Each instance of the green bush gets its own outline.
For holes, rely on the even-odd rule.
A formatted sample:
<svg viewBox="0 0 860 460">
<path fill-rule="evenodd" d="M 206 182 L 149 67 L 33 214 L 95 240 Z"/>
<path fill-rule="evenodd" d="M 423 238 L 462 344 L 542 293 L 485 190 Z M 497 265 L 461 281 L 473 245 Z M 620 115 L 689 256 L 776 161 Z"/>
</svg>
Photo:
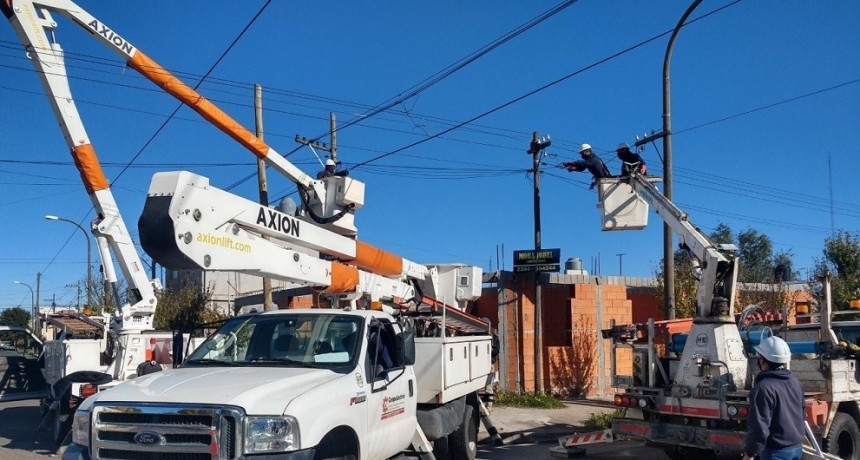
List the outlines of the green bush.
<svg viewBox="0 0 860 460">
<path fill-rule="evenodd" d="M 547 408 L 561 408 L 565 406 L 556 398 L 550 394 L 541 392 L 542 393 L 501 393 L 497 395 L 494 404 L 499 406 L 516 407 Z"/>
<path fill-rule="evenodd" d="M 622 417 L 624 414 L 624 409 L 620 408 L 616 408 L 613 412 L 591 413 L 585 424 L 587 428 L 602 429 L 606 429 L 611 427 L 612 419 Z"/>
</svg>

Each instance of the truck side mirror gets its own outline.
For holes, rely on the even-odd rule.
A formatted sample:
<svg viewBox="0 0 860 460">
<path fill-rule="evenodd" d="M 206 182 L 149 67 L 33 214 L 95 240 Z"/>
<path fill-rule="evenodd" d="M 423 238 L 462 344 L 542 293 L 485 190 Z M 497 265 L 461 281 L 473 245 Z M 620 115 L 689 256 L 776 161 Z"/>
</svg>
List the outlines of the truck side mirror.
<svg viewBox="0 0 860 460">
<path fill-rule="evenodd" d="M 397 362 L 408 366 L 414 364 L 416 360 L 415 343 L 415 336 L 413 331 L 404 331 L 397 335 L 396 348 L 396 358 Z"/>
</svg>

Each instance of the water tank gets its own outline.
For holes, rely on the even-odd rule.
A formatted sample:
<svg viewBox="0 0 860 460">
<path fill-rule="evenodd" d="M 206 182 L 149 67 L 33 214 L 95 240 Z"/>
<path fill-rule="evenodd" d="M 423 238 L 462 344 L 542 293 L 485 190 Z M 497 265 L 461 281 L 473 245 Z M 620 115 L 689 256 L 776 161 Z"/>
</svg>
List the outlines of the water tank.
<svg viewBox="0 0 860 460">
<path fill-rule="evenodd" d="M 582 275 L 587 276 L 588 272 L 582 269 L 582 262 L 580 258 L 570 258 L 566 260 L 564 273 L 570 275 Z"/>
</svg>

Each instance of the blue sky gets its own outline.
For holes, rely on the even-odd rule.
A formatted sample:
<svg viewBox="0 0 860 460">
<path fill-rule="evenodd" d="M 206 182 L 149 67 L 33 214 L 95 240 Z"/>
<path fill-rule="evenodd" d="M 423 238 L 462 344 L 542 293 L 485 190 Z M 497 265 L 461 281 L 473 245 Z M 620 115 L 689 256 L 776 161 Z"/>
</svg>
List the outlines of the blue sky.
<svg viewBox="0 0 860 460">
<path fill-rule="evenodd" d="M 662 62 L 668 35 L 634 47 L 673 28 L 688 2 L 581 0 L 394 108 L 338 132 L 339 157 L 347 166 L 389 153 L 492 110 L 469 125 L 354 170 L 351 175 L 367 183 L 366 206 L 355 216 L 361 239 L 419 262 L 462 262 L 495 268 L 501 245 L 506 268 L 510 269 L 513 250 L 533 247 L 531 157 L 526 154 L 532 130 L 553 136 L 542 178 L 543 248 L 561 248 L 562 260 L 579 256 L 588 270 L 599 257 L 602 274 L 617 275 L 622 254 L 624 275 L 651 276 L 662 254 L 662 224 L 652 213 L 649 228 L 635 232 L 601 232 L 595 197 L 586 174 L 565 172 L 557 164 L 577 158 L 578 143 L 590 142 L 614 172 L 620 167 L 612 152 L 616 144 L 662 127 Z M 855 162 L 860 110 L 860 4 L 853 1 L 707 1 L 692 16 L 693 20 L 724 6 L 728 7 L 686 27 L 678 38 L 671 67 L 675 200 L 706 233 L 722 221 L 737 231 L 753 228 L 771 237 L 776 251 L 790 251 L 799 270 L 811 266 L 832 228 L 856 231 L 860 222 Z M 335 112 L 340 125 L 399 94 L 557 5 L 553 2 L 272 2 L 201 86 L 199 91 L 253 130 L 252 84 L 264 86 L 265 140 L 283 154 L 294 149 L 295 134 L 311 137 L 328 132 L 328 112 Z M 44 214 L 56 214 L 85 224 L 94 216 L 36 75 L 8 25 L 0 29 L 0 214 L 6 220 L 0 246 L 0 307 L 30 304 L 30 292 L 12 280 L 35 284 L 36 272 L 42 272 L 40 304 L 76 302 L 73 284 L 85 275 L 85 240 L 70 224 L 46 221 Z M 239 181 L 255 171 L 253 156 L 184 107 L 125 172 L 121 172 L 178 104 L 62 17 L 55 35 L 66 51 L 73 93 L 127 223 L 133 235 L 153 172 L 186 169 L 209 177 L 214 185 L 254 199 L 256 180 Z M 192 86 L 209 69 L 262 6 L 264 2 L 81 2 L 83 7 Z M 312 174 L 320 168 L 306 147 L 288 158 Z M 276 199 L 294 188 L 270 170 L 270 195 Z M 651 175 L 663 172 L 657 150 L 650 146 L 644 153 Z M 570 74 L 569 78 L 500 109 L 496 108 Z"/>
</svg>

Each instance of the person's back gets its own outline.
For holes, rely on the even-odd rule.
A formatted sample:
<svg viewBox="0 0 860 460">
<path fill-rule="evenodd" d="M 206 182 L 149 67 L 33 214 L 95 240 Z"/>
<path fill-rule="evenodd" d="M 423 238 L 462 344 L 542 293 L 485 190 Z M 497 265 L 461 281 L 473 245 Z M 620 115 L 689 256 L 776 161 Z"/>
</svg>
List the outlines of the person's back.
<svg viewBox="0 0 860 460">
<path fill-rule="evenodd" d="M 805 435 L 803 422 L 806 418 L 805 413 L 805 404 L 802 386 L 797 377 L 784 368 L 759 372 L 750 395 L 751 412 L 758 416 L 749 418 L 747 422 L 751 429 L 763 433 L 769 433 L 763 447 L 767 449 L 774 450 L 790 447 L 803 442 Z M 765 412 L 769 412 L 769 418 Z"/>
<path fill-rule="evenodd" d="M 775 335 L 764 339 L 752 349 L 758 354 L 757 361 L 761 371 L 757 376 L 749 396 L 750 411 L 747 420 L 747 436 L 745 448 L 744 460 L 751 460 L 757 456 L 762 460 L 800 460 L 802 456 L 802 446 L 805 436 L 805 402 L 801 382 L 785 367 L 791 361 L 791 350 L 785 341 Z"/>
</svg>

